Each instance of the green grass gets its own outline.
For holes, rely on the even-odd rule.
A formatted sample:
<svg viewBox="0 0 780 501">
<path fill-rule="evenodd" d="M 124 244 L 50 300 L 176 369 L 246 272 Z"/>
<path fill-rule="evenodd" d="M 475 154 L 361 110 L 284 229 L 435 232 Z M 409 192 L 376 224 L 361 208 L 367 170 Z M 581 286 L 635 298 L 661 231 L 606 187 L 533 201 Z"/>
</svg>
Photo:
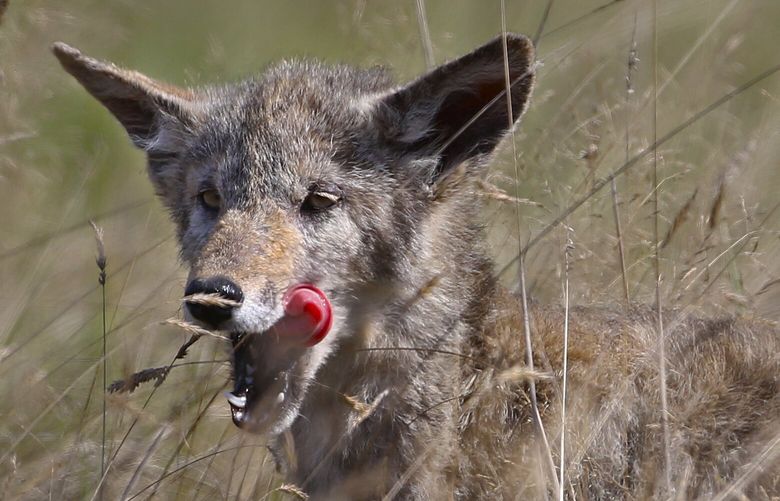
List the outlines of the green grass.
<svg viewBox="0 0 780 501">
<path fill-rule="evenodd" d="M 144 368 L 168 366 L 187 334 L 159 323 L 178 314 L 185 273 L 178 265 L 173 230 L 145 177 L 143 155 L 133 149 L 120 126 L 61 69 L 49 52 L 49 43 L 61 39 L 91 54 L 180 85 L 227 81 L 254 74 L 278 58 L 306 56 L 361 65 L 385 64 L 403 80 L 426 69 L 414 2 L 297 2 L 241 0 L 227 2 L 96 0 L 11 0 L 0 29 L 0 298 L 0 499 L 90 499 L 100 481 L 102 437 L 102 304 L 90 218 L 103 228 L 107 259 L 107 361 L 109 382 Z M 491 244 L 500 267 L 597 183 L 643 149 L 737 87 L 780 62 L 780 3 L 775 1 L 669 0 L 659 1 L 657 61 L 653 58 L 651 2 L 556 0 L 544 25 L 539 46 L 540 67 L 533 103 L 515 137 L 517 159 L 507 141 L 488 179 L 507 193 L 536 203 L 519 205 L 491 199 L 485 213 Z M 659 236 L 668 237 L 660 256 L 662 303 L 712 314 L 742 313 L 780 320 L 780 264 L 778 196 L 780 185 L 780 76 L 775 75 L 744 91 L 675 135 L 657 150 Z M 133 393 L 107 395 L 105 500 L 136 493 L 159 480 L 139 497 L 156 490 L 163 499 L 259 498 L 279 486 L 260 439 L 235 431 L 220 392 L 227 380 L 226 351 L 216 340 L 203 338 L 191 348 L 184 362 L 203 362 L 174 368 L 159 389 L 147 383 Z M 543 301 L 560 302 L 564 245 L 571 238 L 569 283 L 572 304 L 624 302 L 610 185 L 591 195 L 565 221 L 532 245 L 526 259 L 529 293 Z M 652 153 L 616 179 L 631 301 L 653 303 L 655 284 L 654 259 Z M 434 58 L 439 63 L 473 48 L 501 31 L 499 2 L 425 1 Z M 506 2 L 508 30 L 536 34 L 547 1 Z M 633 92 L 626 100 L 626 70 L 633 36 L 640 61 L 632 75 Z M 517 267 L 509 266 L 503 278 L 509 286 L 517 286 Z M 658 73 L 658 100 L 654 100 L 653 68 Z"/>
</svg>

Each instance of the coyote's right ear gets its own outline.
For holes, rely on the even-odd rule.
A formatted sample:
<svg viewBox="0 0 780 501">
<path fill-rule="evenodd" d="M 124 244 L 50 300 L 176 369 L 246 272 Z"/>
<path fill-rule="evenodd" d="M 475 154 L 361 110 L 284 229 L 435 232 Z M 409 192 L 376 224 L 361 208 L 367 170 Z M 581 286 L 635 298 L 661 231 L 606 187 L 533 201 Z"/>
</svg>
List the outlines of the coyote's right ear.
<svg viewBox="0 0 780 501">
<path fill-rule="evenodd" d="M 382 136 L 396 153 L 419 158 L 432 158 L 437 162 L 431 181 L 436 182 L 459 165 L 467 161 L 478 164 L 490 156 L 502 138 L 519 120 L 527 106 L 534 79 L 534 46 L 530 39 L 522 35 L 507 34 L 491 41 L 468 54 L 436 68 L 402 88 L 382 98 L 376 109 L 376 120 Z M 510 118 L 506 96 L 508 89 L 512 113 Z"/>
<path fill-rule="evenodd" d="M 137 72 L 121 69 L 109 63 L 102 62 L 84 55 L 80 51 L 61 42 L 53 44 L 52 50 L 66 71 L 74 77 L 120 121 L 136 146 L 146 151 L 149 157 L 150 176 L 161 194 L 165 195 L 165 178 L 171 175 L 164 171 L 170 160 L 183 150 L 186 137 L 197 121 L 195 94 L 190 91 L 159 83 Z"/>
</svg>

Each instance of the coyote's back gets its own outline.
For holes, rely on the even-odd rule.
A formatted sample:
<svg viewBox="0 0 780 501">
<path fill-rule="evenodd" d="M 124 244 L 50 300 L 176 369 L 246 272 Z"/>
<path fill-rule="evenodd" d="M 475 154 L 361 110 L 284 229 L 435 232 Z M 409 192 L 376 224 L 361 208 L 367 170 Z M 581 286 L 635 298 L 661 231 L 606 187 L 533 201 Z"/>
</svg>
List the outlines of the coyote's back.
<svg viewBox="0 0 780 501">
<path fill-rule="evenodd" d="M 188 319 L 231 334 L 234 386 L 228 397 L 234 422 L 245 430 L 267 434 L 285 478 L 316 499 L 545 498 L 561 477 L 571 499 L 709 498 L 743 494 L 753 499 L 777 496 L 780 421 L 778 335 L 774 326 L 762 320 L 698 319 L 678 311 L 663 312 L 667 398 L 661 398 L 659 337 L 653 311 L 574 308 L 567 319 L 560 307 L 524 306 L 498 284 L 483 239 L 476 182 L 496 146 L 526 110 L 534 78 L 534 48 L 526 37 L 508 34 L 399 88 L 384 71 L 325 66 L 314 62 L 283 62 L 256 78 L 236 85 L 194 89 L 179 89 L 87 57 L 62 43 L 53 49 L 65 68 L 114 114 L 148 156 L 150 177 L 176 223 L 183 258 L 191 270 L 186 290 Z M 566 423 L 561 429 L 563 333 L 569 333 Z M 566 433 L 565 476 L 557 470 L 560 432 Z M 533 367 L 527 362 L 523 335 L 527 328 L 532 339 Z"/>
<path fill-rule="evenodd" d="M 775 325 L 766 321 L 730 318 L 699 318 L 676 311 L 664 311 L 669 430 L 668 457 L 672 468 L 666 471 L 667 449 L 664 441 L 656 314 L 652 309 L 623 310 L 591 307 L 571 309 L 568 320 L 569 337 L 566 436 L 566 490 L 577 499 L 661 499 L 667 497 L 667 481 L 682 499 L 712 499 L 721 494 L 747 493 L 748 499 L 768 499 L 779 492 L 780 400 L 778 385 L 780 343 Z M 518 345 L 517 333 L 522 319 L 519 312 L 506 318 L 505 325 L 489 331 L 505 334 L 488 347 L 480 340 L 470 355 L 484 362 L 485 368 L 465 371 L 469 376 L 461 419 L 462 443 L 466 450 L 484 450 L 479 456 L 463 454 L 478 486 L 474 492 L 496 492 L 508 497 L 522 488 L 533 498 L 543 497 L 550 485 L 540 469 L 548 463 L 543 445 L 533 438 L 535 430 L 526 387 L 518 392 L 517 378 L 527 376 Z M 549 375 L 536 382 L 537 397 L 556 467 L 558 463 L 561 420 L 564 313 L 561 308 L 531 307 L 536 368 Z M 494 441 L 496 437 L 512 437 L 508 444 Z M 515 360 L 505 357 L 515 347 Z"/>
</svg>

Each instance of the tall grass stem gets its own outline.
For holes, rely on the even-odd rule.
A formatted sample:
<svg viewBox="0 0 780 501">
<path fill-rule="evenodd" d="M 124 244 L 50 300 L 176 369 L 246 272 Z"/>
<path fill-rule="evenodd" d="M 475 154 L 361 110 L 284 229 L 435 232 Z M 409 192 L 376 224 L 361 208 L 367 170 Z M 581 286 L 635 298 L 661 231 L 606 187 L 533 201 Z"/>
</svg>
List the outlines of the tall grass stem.
<svg viewBox="0 0 780 501">
<path fill-rule="evenodd" d="M 661 406 L 661 418 L 663 430 L 664 468 L 667 495 L 672 496 L 670 435 L 668 417 L 667 383 L 664 330 L 661 295 L 661 281 L 660 256 L 661 244 L 659 234 L 659 195 L 660 187 L 658 183 L 658 148 L 654 148 L 652 159 L 653 169 L 652 173 L 653 207 L 653 218 L 655 285 L 656 323 L 658 342 L 659 386 Z M 654 144 L 658 142 L 657 134 L 658 104 L 658 22 L 658 1 L 654 0 L 653 5 L 652 25 L 653 75 L 653 93 L 652 132 Z"/>
</svg>

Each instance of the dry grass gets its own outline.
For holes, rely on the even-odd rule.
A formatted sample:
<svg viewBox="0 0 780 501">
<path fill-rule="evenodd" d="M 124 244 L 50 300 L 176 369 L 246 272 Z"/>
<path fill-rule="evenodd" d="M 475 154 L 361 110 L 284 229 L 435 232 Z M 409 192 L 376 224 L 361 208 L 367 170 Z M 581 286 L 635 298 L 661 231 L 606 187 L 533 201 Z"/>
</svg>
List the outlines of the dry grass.
<svg viewBox="0 0 780 501">
<path fill-rule="evenodd" d="M 657 54 L 653 47 L 653 2 L 569 0 L 497 3 L 454 1 L 372 3 L 359 0 L 307 5 L 241 0 L 230 12 L 216 4 L 193 10 L 187 0 L 129 2 L 125 0 L 10 2 L 0 1 L 0 205 L 3 213 L 0 264 L 3 306 L 0 313 L 0 493 L 2 499 L 145 499 L 153 495 L 166 499 L 306 499 L 299 487 L 279 484 L 259 437 L 239 435 L 220 396 L 229 376 L 224 338 L 193 342 L 205 334 L 184 323 L 159 324 L 179 309 L 185 274 L 177 265 L 173 231 L 144 177 L 142 156 L 130 147 L 121 129 L 62 72 L 47 52 L 53 39 L 67 40 L 91 53 L 178 83 L 222 81 L 253 73 L 281 56 L 306 55 L 361 64 L 387 63 L 404 79 L 479 44 L 501 30 L 502 13 L 508 30 L 540 35 L 538 82 L 532 105 L 511 146 L 508 141 L 483 187 L 489 235 L 504 283 L 518 287 L 518 242 L 523 250 L 527 294 L 555 304 L 642 303 L 660 303 L 707 314 L 740 313 L 780 320 L 780 217 L 775 189 L 780 185 L 780 75 L 753 81 L 778 63 L 780 4 L 774 1 L 684 0 L 658 2 Z M 95 276 L 90 218 L 104 230 L 105 303 Z M 759 467 L 778 460 L 776 437 L 737 482 L 749 482 Z M 104 398 L 98 376 L 104 362 L 115 393 Z M 504 376 L 535 380 L 549 375 L 526 369 Z M 552 444 L 559 444 L 561 424 L 545 423 Z M 569 469 L 577 457 L 577 444 L 566 442 Z M 370 405 L 356 400 L 349 404 L 369 413 Z M 101 454 L 105 443 L 105 474 L 101 480 Z M 171 332 L 188 334 L 184 344 Z"/>
</svg>

